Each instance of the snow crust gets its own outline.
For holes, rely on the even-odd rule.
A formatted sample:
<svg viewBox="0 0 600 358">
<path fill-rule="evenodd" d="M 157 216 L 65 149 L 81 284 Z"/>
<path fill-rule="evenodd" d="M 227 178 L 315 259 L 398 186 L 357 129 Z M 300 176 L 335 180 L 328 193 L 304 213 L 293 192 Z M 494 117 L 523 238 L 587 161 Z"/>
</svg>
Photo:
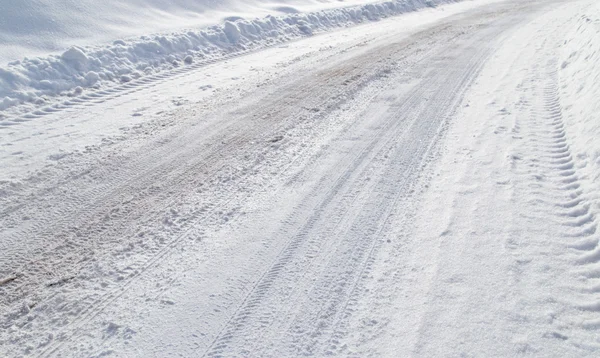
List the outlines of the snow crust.
<svg viewBox="0 0 600 358">
<path fill-rule="evenodd" d="M 247 18 L 230 14 L 239 13 L 245 8 L 238 2 L 205 0 L 192 2 L 176 0 L 166 1 L 152 1 L 130 0 L 123 2 L 109 1 L 99 2 L 88 0 L 75 2 L 71 0 L 33 2 L 29 1 L 0 3 L 0 42 L 3 42 L 1 61 L 16 55 L 8 50 L 18 42 L 27 43 L 36 38 L 30 47 L 59 50 L 61 46 L 78 39 L 91 40 L 88 33 L 103 33 L 107 35 L 135 33 L 137 24 L 144 24 L 140 30 L 160 29 L 174 22 L 186 26 L 194 23 L 203 25 L 196 29 L 136 37 L 113 39 L 111 44 L 91 46 L 73 45 L 53 55 L 13 60 L 0 69 L 0 121 L 16 114 L 27 112 L 37 107 L 48 105 L 55 96 L 72 97 L 128 82 L 165 71 L 192 65 L 199 61 L 211 61 L 233 53 L 240 53 L 278 44 L 315 33 L 366 22 L 458 0 L 397 0 L 359 5 L 305 12 L 299 10 L 333 6 L 341 3 L 332 1 L 318 2 L 290 2 L 287 7 L 268 2 L 245 3 L 246 14 L 255 15 L 271 11 L 278 14 L 269 14 L 263 17 Z M 148 17 L 164 20 L 149 22 Z M 143 8 L 140 14 L 133 9 Z M 213 17 L 207 19 L 209 12 Z M 31 36 L 35 33 L 42 36 Z"/>
</svg>

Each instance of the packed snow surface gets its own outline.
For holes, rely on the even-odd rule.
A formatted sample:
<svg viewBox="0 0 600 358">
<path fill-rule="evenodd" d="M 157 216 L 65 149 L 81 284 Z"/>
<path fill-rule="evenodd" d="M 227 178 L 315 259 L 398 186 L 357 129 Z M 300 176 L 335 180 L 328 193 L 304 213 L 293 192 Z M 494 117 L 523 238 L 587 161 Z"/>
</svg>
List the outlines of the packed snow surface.
<svg viewBox="0 0 600 358">
<path fill-rule="evenodd" d="M 322 9 L 240 19 L 230 17 L 214 27 L 192 30 L 196 37 L 211 33 L 220 39 L 205 56 L 172 49 L 159 56 L 174 56 L 147 74 L 121 73 L 111 80 L 90 69 L 104 54 L 159 40 L 151 35 L 94 46 L 68 46 L 56 54 L 8 65 L 14 75 L 30 61 L 51 62 L 81 81 L 66 94 L 56 92 L 52 78 L 30 93 L 48 104 L 24 101 L 6 109 L 0 127 L 0 357 L 9 357 L 467 357 L 600 357 L 600 141 L 600 4 L 595 0 L 479 0 L 440 5 L 415 0 Z M 273 23 L 277 41 L 268 44 L 254 21 Z M 421 10 L 408 13 L 376 11 L 371 7 L 394 4 Z M 193 36 L 180 31 L 166 37 L 169 41 Z M 362 23 L 353 20 L 348 10 L 362 13 Z"/>
</svg>

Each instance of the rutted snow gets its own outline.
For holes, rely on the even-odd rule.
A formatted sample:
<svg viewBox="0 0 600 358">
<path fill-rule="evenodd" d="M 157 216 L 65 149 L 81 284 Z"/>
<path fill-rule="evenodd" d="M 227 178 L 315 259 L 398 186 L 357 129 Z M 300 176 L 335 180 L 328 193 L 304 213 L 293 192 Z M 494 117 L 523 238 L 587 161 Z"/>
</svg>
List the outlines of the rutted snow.
<svg viewBox="0 0 600 358">
<path fill-rule="evenodd" d="M 290 357 L 299 355 L 380 357 L 499 356 L 598 357 L 600 262 L 597 227 L 599 162 L 598 128 L 600 6 L 591 0 L 511 0 L 448 18 L 440 16 L 402 29 L 415 14 L 299 41 L 191 71 L 111 99 L 70 107 L 0 131 L 7 148 L 0 150 L 0 160 L 8 170 L 19 174 L 48 160 L 57 162 L 24 179 L 0 183 L 0 229 L 1 355 L 82 356 L 255 356 Z M 123 125 L 121 140 L 88 149 L 96 134 L 104 135 Z M 228 41 L 245 41 L 238 20 L 220 29 Z M 62 62 L 87 63 L 93 57 L 85 48 L 65 53 Z M 163 112 L 170 102 L 188 103 L 174 112 Z M 195 56 L 178 59 L 196 66 Z M 136 81 L 128 72 L 118 81 Z"/>
<path fill-rule="evenodd" d="M 0 70 L 0 112 L 0 119 L 29 111 L 33 108 L 51 104 L 53 96 L 76 97 L 84 93 L 122 84 L 167 70 L 189 65 L 195 62 L 221 58 L 226 54 L 239 53 L 272 45 L 331 29 L 369 21 L 443 3 L 455 2 L 457 0 L 394 0 L 385 2 L 305 13 L 298 13 L 289 9 L 290 14 L 247 19 L 236 16 L 229 16 L 224 23 L 198 29 L 168 34 L 148 35 L 133 39 L 116 39 L 111 45 L 96 47 L 73 46 L 61 54 L 13 61 Z M 20 104 L 28 104 L 8 112 L 6 110 Z M 202 9 L 208 8 L 210 4 L 199 3 Z M 15 27 L 14 23 L 8 21 L 8 26 Z M 132 1 L 131 6 L 138 3 Z M 72 25 L 76 28 L 81 25 Z"/>
</svg>

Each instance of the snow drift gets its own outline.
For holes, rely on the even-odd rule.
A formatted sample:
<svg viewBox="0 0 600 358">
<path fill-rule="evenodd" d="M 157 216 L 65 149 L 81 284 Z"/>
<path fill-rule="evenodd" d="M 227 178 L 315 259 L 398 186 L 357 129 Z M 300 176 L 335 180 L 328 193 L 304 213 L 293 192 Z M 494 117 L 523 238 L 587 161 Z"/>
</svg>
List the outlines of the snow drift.
<svg viewBox="0 0 600 358">
<path fill-rule="evenodd" d="M 221 58 L 226 55 L 273 45 L 319 32 L 369 21 L 376 21 L 382 18 L 458 0 L 393 0 L 390 1 L 301 13 L 293 5 L 298 2 L 289 2 L 287 6 L 270 4 L 280 15 L 269 15 L 259 18 L 247 19 L 237 16 L 228 16 L 219 25 L 205 26 L 198 29 L 166 34 L 146 35 L 137 38 L 115 39 L 110 45 L 94 46 L 72 46 L 61 53 L 43 57 L 29 58 L 13 61 L 0 70 L 0 121 L 51 103 L 56 96 L 74 97 L 141 78 L 146 76 L 203 61 Z M 233 14 L 241 5 L 236 2 L 203 0 L 194 2 L 181 0 L 161 1 L 129 0 L 125 2 L 106 1 L 98 2 L 89 0 L 76 2 L 71 0 L 33 2 L 29 1 L 0 4 L 0 40 L 8 41 L 7 48 L 21 37 L 31 39 L 31 31 L 38 31 L 34 22 L 40 21 L 45 28 L 39 41 L 49 41 L 56 36 L 44 36 L 45 33 L 61 32 L 62 44 L 82 33 L 85 38 L 86 19 L 95 24 L 90 31 L 105 30 L 111 34 L 111 27 L 130 27 L 138 20 L 134 8 L 150 7 L 138 21 L 145 24 L 145 17 L 164 17 L 168 23 L 175 16 L 180 16 L 183 24 L 190 24 L 209 8 L 222 14 Z M 23 19 L 23 9 L 35 9 L 30 22 Z M 75 17 L 65 18 L 64 13 L 72 15 L 73 11 L 61 11 L 62 7 L 80 9 Z M 112 14 L 129 14 L 111 18 Z M 303 2 L 315 7 L 317 3 Z M 330 7 L 332 2 L 323 2 Z"/>
<path fill-rule="evenodd" d="M 285 12 L 305 12 L 321 10 L 333 7 L 340 7 L 340 2 L 336 0 L 242 0 L 48 0 L 16 0 L 12 1 L 0 1 L 0 64 L 27 57 L 43 55 L 76 45 L 95 45 L 118 38 L 137 36 L 152 33 L 180 30 L 184 28 L 212 25 L 232 16 L 251 18 Z M 343 2 L 344 6 L 362 4 L 373 0 L 347 0 Z"/>
</svg>

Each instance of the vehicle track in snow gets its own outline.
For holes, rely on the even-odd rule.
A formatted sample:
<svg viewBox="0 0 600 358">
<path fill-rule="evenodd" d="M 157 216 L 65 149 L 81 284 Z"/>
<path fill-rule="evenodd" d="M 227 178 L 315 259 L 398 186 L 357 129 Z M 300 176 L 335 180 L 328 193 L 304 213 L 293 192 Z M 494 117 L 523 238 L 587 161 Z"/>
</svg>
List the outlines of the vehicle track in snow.
<svg viewBox="0 0 600 358">
<path fill-rule="evenodd" d="M 562 324 L 560 336 L 569 339 L 570 333 L 566 328 L 570 326 L 582 331 L 586 331 L 587 341 L 580 338 L 571 343 L 585 348 L 587 344 L 598 349 L 597 333 L 600 328 L 600 297 L 595 285 L 600 276 L 597 264 L 600 260 L 597 229 L 598 201 L 598 194 L 588 191 L 589 186 L 583 182 L 590 179 L 582 178 L 577 169 L 579 165 L 570 148 L 568 135 L 560 101 L 558 75 L 559 63 L 554 59 L 547 64 L 547 82 L 543 89 L 544 108 L 547 113 L 541 118 L 545 121 L 546 129 L 540 135 L 540 140 L 547 141 L 546 148 L 557 158 L 547 163 L 552 172 L 556 187 L 565 197 L 561 200 L 557 200 L 556 221 L 562 229 L 558 232 L 564 239 L 566 249 L 575 251 L 575 258 L 569 258 L 574 266 L 571 273 L 574 284 L 569 295 L 558 300 L 563 300 L 570 306 L 560 319 Z"/>
<path fill-rule="evenodd" d="M 540 240 L 531 246 L 540 245 L 538 254 L 554 270 L 553 277 L 545 278 L 551 282 L 571 282 L 562 287 L 551 288 L 551 297 L 538 297 L 537 301 L 549 311 L 549 330 L 543 334 L 546 339 L 564 341 L 587 355 L 598 349 L 597 332 L 600 327 L 600 310 L 597 281 L 599 277 L 597 265 L 600 260 L 597 229 L 598 195 L 589 191 L 590 186 L 585 182 L 590 179 L 578 174 L 583 162 L 571 151 L 569 125 L 565 120 L 559 92 L 559 66 L 556 51 L 560 43 L 560 34 L 553 32 L 548 34 L 536 50 L 538 61 L 532 65 L 526 87 L 521 89 L 525 93 L 521 108 L 530 114 L 526 119 L 517 120 L 512 130 L 513 137 L 523 141 L 521 152 L 526 154 L 513 157 L 515 172 L 525 178 L 521 185 L 526 197 L 530 197 L 525 210 L 520 216 L 532 225 L 544 224 L 537 229 Z M 534 258 L 532 251 L 522 259 L 522 264 L 527 266 Z M 512 250 L 519 251 L 518 246 L 509 246 Z M 561 271 L 561 264 L 568 268 Z"/>
<path fill-rule="evenodd" d="M 65 208 L 68 212 L 55 212 L 62 221 L 52 223 L 52 216 L 32 228 L 31 232 L 18 232 L 13 236 L 15 241 L 22 237 L 38 237 L 41 230 L 49 230 L 42 243 L 49 245 L 60 245 L 77 257 L 81 257 L 81 252 L 73 247 L 90 247 L 94 238 L 107 248 L 95 247 L 106 252 L 115 243 L 122 245 L 125 237 L 135 238 L 139 228 L 147 227 L 169 215 L 170 209 L 186 200 L 190 200 L 190 191 L 181 191 L 174 196 L 158 192 L 166 187 L 181 187 L 218 186 L 220 193 L 207 202 L 200 194 L 194 205 L 201 207 L 198 211 L 189 213 L 185 218 L 189 226 L 167 231 L 174 238 L 166 240 L 166 245 L 159 245 L 132 262 L 124 273 L 127 278 L 122 283 L 116 282 L 116 287 L 101 297 L 85 303 L 81 318 L 70 324 L 68 330 L 74 333 L 76 329 L 122 293 L 129 283 L 162 258 L 178 243 L 195 235 L 198 227 L 215 221 L 235 198 L 239 201 L 244 192 L 240 192 L 238 185 L 264 166 L 261 160 L 254 158 L 246 159 L 253 165 L 249 168 L 227 173 L 233 164 L 224 161 L 236 152 L 245 153 L 245 144 L 263 143 L 268 149 L 268 143 L 287 123 L 279 123 L 275 128 L 269 120 L 284 118 L 292 122 L 298 122 L 298 116 L 310 117 L 301 106 L 290 106 L 286 107 L 280 106 L 278 111 L 266 106 L 263 113 L 256 111 L 252 115 L 267 119 L 262 123 L 254 124 L 251 130 L 233 130 L 234 138 L 218 138 L 217 145 L 208 150 L 202 145 L 197 152 L 188 150 L 183 157 L 172 154 L 158 166 L 148 165 L 156 154 L 131 166 L 125 172 L 121 163 L 114 165 L 123 172 L 115 177 L 109 170 L 95 175 L 115 178 L 118 184 L 110 183 L 77 200 L 75 206 L 85 206 L 75 219 L 69 213 L 76 210 L 72 207 Z M 42 269 L 47 270 L 60 277 L 69 277 L 80 274 L 82 269 L 68 259 L 69 252 L 56 258 L 60 246 L 41 250 L 44 255 L 51 255 L 35 260 L 42 263 Z M 45 282 L 36 282 L 44 273 L 35 271 L 36 267 L 28 262 L 19 271 L 24 279 L 23 285 L 29 285 L 28 291 L 36 290 L 38 285 Z M 70 229 L 73 222 L 88 223 L 77 232 L 67 232 L 68 238 L 75 242 L 69 247 L 51 240 L 58 230 Z M 315 91 L 317 86 L 321 88 L 328 82 L 321 77 L 297 89 L 307 96 L 323 96 L 322 92 Z M 333 81 L 346 74 L 349 66 L 328 74 L 328 78 Z M 131 205 L 120 205 L 122 198 L 139 191 L 143 195 L 130 201 Z M 306 106 L 313 101 L 303 95 L 296 99 Z M 98 217 L 109 222 L 109 226 L 103 230 L 102 223 L 92 221 Z M 150 187 L 157 181 L 161 186 L 147 193 L 143 190 Z M 118 216 L 106 218 L 113 208 L 119 208 Z M 101 237 L 114 237 L 115 241 L 101 242 Z M 222 181 L 229 177 L 235 178 L 230 186 Z M 276 94 L 271 103 L 282 100 L 282 96 Z M 133 221 L 137 221 L 139 226 L 126 226 Z M 83 237 L 84 242 L 77 242 L 73 237 Z M 53 259 L 59 267 L 48 266 Z M 95 201 L 90 199 L 99 195 L 101 200 Z M 19 256 L 13 253 L 11 257 L 20 260 Z M 110 186 L 116 186 L 117 190 L 110 190 Z M 133 178 L 126 173 L 136 173 Z M 211 173 L 204 178 L 203 173 Z M 192 158 L 191 165 L 186 164 Z M 30 276 L 34 280 L 26 280 Z"/>
<path fill-rule="evenodd" d="M 398 98 L 398 105 L 383 115 L 385 121 L 377 126 L 382 129 L 350 166 L 338 171 L 343 173 L 331 186 L 336 189 L 325 195 L 311 193 L 308 198 L 319 197 L 325 200 L 315 207 L 302 207 L 291 216 L 303 218 L 312 213 L 302 226 L 289 228 L 277 234 L 294 238 L 264 274 L 205 354 L 205 356 L 243 356 L 344 355 L 349 353 L 342 343 L 348 334 L 343 327 L 343 322 L 351 313 L 351 302 L 356 302 L 357 288 L 372 264 L 372 251 L 384 242 L 386 237 L 383 233 L 391 213 L 400 210 L 399 203 L 410 198 L 411 188 L 416 184 L 432 148 L 436 146 L 441 128 L 461 101 L 462 95 L 493 48 L 481 45 L 492 43 L 508 24 L 515 25 L 519 18 L 493 24 L 479 25 L 478 30 L 456 45 L 445 48 L 424 65 L 422 79 L 405 98 Z M 382 179 L 375 183 L 364 180 L 372 177 Z M 281 309 L 282 302 L 286 302 L 287 308 Z"/>
</svg>

